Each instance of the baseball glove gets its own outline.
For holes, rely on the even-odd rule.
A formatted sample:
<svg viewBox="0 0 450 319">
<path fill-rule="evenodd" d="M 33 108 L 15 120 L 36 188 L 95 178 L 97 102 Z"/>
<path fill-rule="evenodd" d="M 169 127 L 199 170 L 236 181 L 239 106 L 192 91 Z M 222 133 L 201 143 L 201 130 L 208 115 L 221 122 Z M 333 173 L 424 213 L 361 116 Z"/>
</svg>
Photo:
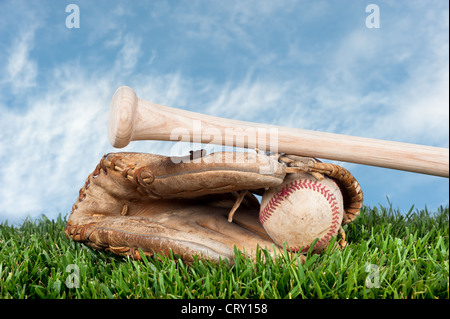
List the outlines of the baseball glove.
<svg viewBox="0 0 450 319">
<path fill-rule="evenodd" d="M 119 255 L 126 255 L 140 260 L 140 251 L 149 256 L 158 253 L 167 255 L 171 252 L 187 262 L 192 261 L 194 254 L 216 262 L 225 258 L 232 262 L 236 247 L 244 254 L 253 258 L 258 247 L 267 249 L 273 255 L 277 249 L 258 219 L 260 204 L 255 194 L 260 195 L 267 189 L 281 184 L 288 173 L 307 172 L 319 178 L 325 174 L 337 182 L 343 194 L 345 212 L 342 224 L 347 224 L 356 217 L 362 205 L 362 191 L 356 179 L 345 169 L 337 165 L 322 163 L 314 159 L 282 154 L 269 155 L 243 152 L 220 152 L 206 155 L 203 150 L 195 152 L 186 157 L 171 157 L 142 153 L 113 153 L 105 155 L 95 169 L 88 177 L 73 207 L 65 229 L 66 236 L 96 249 L 103 249 Z"/>
</svg>

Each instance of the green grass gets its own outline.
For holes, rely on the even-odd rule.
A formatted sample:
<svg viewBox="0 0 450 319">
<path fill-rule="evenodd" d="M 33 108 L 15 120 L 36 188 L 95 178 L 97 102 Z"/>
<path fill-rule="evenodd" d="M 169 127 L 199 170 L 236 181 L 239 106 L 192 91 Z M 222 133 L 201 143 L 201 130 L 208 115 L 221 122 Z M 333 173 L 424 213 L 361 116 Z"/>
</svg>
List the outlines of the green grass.
<svg viewBox="0 0 450 319">
<path fill-rule="evenodd" d="M 345 227 L 349 245 L 343 250 L 329 250 L 320 255 L 308 255 L 305 263 L 300 265 L 298 256 L 285 255 L 275 259 L 269 258 L 264 250 L 259 251 L 259 261 L 255 264 L 236 253 L 234 266 L 224 262 L 218 265 L 197 258 L 192 265 L 187 265 L 177 258 L 159 256 L 137 261 L 103 252 L 98 252 L 67 239 L 63 232 L 66 220 L 62 217 L 52 220 L 43 217 L 37 221 L 26 220 L 20 227 L 0 223 L 0 298 L 249 298 L 404 298 L 449 299 L 449 208 L 441 208 L 433 213 L 423 210 L 403 214 L 390 208 L 364 208 L 357 220 Z M 78 284 L 78 289 L 72 286 Z"/>
</svg>

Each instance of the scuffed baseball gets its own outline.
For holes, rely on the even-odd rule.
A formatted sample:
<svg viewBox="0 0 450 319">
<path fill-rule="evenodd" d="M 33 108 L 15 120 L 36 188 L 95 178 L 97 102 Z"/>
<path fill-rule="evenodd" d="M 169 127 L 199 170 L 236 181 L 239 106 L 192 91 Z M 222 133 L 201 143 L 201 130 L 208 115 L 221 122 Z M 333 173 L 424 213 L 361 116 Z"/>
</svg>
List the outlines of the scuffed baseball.
<svg viewBox="0 0 450 319">
<path fill-rule="evenodd" d="M 337 235 L 344 215 L 343 196 L 336 182 L 326 176 L 320 180 L 308 173 L 287 174 L 283 183 L 276 187 L 267 189 L 262 197 L 259 218 L 261 223 L 274 242 L 281 247 L 286 243 L 289 250 L 295 252 L 307 252 L 314 240 L 319 238 L 313 250 L 319 252 L 326 248 L 332 237 Z"/>
</svg>

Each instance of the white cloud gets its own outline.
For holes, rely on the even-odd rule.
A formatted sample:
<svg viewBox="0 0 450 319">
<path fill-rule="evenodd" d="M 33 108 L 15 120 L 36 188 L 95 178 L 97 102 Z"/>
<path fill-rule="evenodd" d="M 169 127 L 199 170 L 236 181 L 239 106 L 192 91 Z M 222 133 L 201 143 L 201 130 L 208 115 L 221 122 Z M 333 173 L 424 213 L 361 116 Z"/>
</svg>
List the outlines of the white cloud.
<svg viewBox="0 0 450 319">
<path fill-rule="evenodd" d="M 215 114 L 222 117 L 253 121 L 260 119 L 270 123 L 273 119 L 270 115 L 271 112 L 277 113 L 276 110 L 279 104 L 283 102 L 286 98 L 288 87 L 283 87 L 283 83 L 268 82 L 255 80 L 249 74 L 244 81 L 238 84 L 234 83 L 228 83 L 222 88 L 217 88 L 216 92 L 216 97 L 210 102 L 208 107 L 205 111 L 210 114 Z"/>
<path fill-rule="evenodd" d="M 105 103 L 108 84 L 104 81 L 95 81 L 84 78 L 84 82 L 70 81 L 59 77 L 60 84 L 44 92 L 39 96 L 29 96 L 27 108 L 19 112 L 13 112 L 1 109 L 2 115 L 0 122 L 2 128 L 1 139 L 7 146 L 0 154 L 3 164 L 0 170 L 1 181 L 0 192 L 2 196 L 0 216 L 8 216 L 13 219 L 22 218 L 29 214 L 34 217 L 38 214 L 59 212 L 66 213 L 69 208 L 67 198 L 75 195 L 74 184 L 81 184 L 86 177 L 92 165 L 101 155 L 106 143 L 103 132 L 107 129 L 103 114 L 108 111 Z M 76 71 L 70 70 L 71 75 Z"/>
<path fill-rule="evenodd" d="M 141 39 L 128 34 L 123 37 L 123 45 L 116 59 L 116 68 L 122 70 L 130 71 L 135 68 L 139 58 L 142 54 L 141 49 Z"/>
<path fill-rule="evenodd" d="M 433 65 L 428 65 L 429 70 L 419 70 L 414 78 L 400 86 L 397 92 L 393 93 L 392 96 L 388 101 L 391 105 L 391 112 L 377 117 L 374 121 L 374 129 L 377 129 L 378 135 L 385 138 L 394 137 L 399 140 L 406 141 L 413 143 L 424 144 L 444 147 L 448 147 L 449 125 L 449 111 L 448 107 L 449 103 L 449 93 L 448 88 L 449 83 L 448 72 L 443 70 L 448 68 L 448 64 L 441 70 L 436 70 Z"/>
<path fill-rule="evenodd" d="M 35 86 L 38 72 L 37 62 L 30 58 L 30 51 L 32 50 L 34 42 L 35 27 L 31 27 L 23 30 L 11 44 L 11 48 L 8 53 L 6 68 L 5 73 L 3 76 L 3 82 L 10 84 L 14 92 L 17 92 L 21 90 Z"/>
</svg>

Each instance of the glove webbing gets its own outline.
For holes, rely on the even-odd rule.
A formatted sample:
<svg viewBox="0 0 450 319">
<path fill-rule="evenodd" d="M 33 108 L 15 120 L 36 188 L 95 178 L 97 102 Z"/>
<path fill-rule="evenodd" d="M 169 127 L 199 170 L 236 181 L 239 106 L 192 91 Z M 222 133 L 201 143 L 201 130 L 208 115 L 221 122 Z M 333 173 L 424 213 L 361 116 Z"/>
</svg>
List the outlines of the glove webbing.
<svg viewBox="0 0 450 319">
<path fill-rule="evenodd" d="M 348 170 L 338 165 L 328 163 L 324 163 L 313 160 L 309 160 L 306 164 L 302 162 L 295 161 L 295 162 L 288 163 L 289 167 L 285 168 L 287 173 L 292 173 L 307 172 L 313 174 L 316 178 L 321 179 L 320 174 L 318 177 L 317 173 L 325 175 L 336 180 L 339 187 L 343 190 L 342 192 L 344 199 L 344 212 L 345 212 L 342 224 L 345 225 L 354 220 L 359 213 L 363 203 L 363 193 L 359 183 Z"/>
</svg>

